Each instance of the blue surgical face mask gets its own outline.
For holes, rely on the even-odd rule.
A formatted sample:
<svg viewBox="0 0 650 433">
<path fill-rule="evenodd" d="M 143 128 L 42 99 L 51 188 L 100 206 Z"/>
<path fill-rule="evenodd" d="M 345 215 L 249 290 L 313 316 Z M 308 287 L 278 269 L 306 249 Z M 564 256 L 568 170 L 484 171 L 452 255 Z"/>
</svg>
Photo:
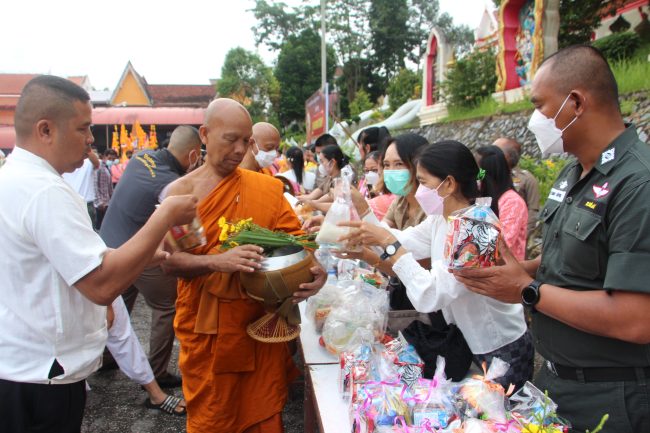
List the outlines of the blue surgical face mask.
<svg viewBox="0 0 650 433">
<path fill-rule="evenodd" d="M 383 174 L 384 182 L 389 191 L 399 196 L 405 196 L 409 194 L 411 187 L 409 184 L 410 178 L 410 173 L 408 169 L 390 170 L 384 169 Z"/>
</svg>

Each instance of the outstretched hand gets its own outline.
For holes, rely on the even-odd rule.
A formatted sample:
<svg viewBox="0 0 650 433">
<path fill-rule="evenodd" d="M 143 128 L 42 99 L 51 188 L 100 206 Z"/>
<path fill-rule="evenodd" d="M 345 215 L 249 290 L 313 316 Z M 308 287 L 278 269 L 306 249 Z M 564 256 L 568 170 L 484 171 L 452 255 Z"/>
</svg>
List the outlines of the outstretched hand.
<svg viewBox="0 0 650 433">
<path fill-rule="evenodd" d="M 521 290 L 530 283 L 531 278 L 509 249 L 501 236 L 499 239 L 499 247 L 501 251 L 504 264 L 486 268 L 460 269 L 456 269 L 452 271 L 457 280 L 465 285 L 472 291 L 479 294 L 493 298 L 506 303 L 521 303 Z"/>
<path fill-rule="evenodd" d="M 216 267 L 220 272 L 231 273 L 240 271 L 249 273 L 258 270 L 262 267 L 261 262 L 263 258 L 263 248 L 253 245 L 241 245 L 233 248 L 223 253 L 214 255 L 214 260 L 217 262 Z"/>
<path fill-rule="evenodd" d="M 336 225 L 351 228 L 350 232 L 337 240 L 340 242 L 345 242 L 349 245 L 378 246 L 385 248 L 387 246 L 395 242 L 397 239 L 390 231 L 382 227 L 362 221 L 349 221 L 339 223 Z"/>
<path fill-rule="evenodd" d="M 318 265 L 309 269 L 314 277 L 314 281 L 307 283 L 303 283 L 299 285 L 300 290 L 296 291 L 293 296 L 294 297 L 293 302 L 298 303 L 316 294 L 323 287 L 325 283 L 327 278 L 327 274 L 325 270 L 322 266 Z"/>
</svg>

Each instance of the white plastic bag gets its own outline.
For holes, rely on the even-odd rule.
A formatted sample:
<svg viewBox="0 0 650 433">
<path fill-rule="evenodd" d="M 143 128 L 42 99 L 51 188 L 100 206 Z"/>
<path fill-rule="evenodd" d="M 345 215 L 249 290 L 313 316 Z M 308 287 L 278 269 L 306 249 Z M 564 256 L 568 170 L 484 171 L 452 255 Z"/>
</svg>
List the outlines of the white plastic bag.
<svg viewBox="0 0 650 433">
<path fill-rule="evenodd" d="M 346 235 L 350 232 L 350 228 L 338 226 L 338 223 L 348 221 L 358 221 L 359 217 L 351 198 L 350 183 L 347 178 L 343 177 L 336 181 L 334 192 L 334 201 L 327 213 L 316 239 L 317 243 L 322 246 L 350 251 L 360 250 L 339 242 L 339 238 Z"/>
</svg>

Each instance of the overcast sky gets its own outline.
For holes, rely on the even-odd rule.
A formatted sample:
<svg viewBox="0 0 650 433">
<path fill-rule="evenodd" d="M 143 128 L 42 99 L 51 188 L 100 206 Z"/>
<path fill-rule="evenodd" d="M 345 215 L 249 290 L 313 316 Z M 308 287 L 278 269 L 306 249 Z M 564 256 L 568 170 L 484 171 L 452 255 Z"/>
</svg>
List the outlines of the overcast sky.
<svg viewBox="0 0 650 433">
<path fill-rule="evenodd" d="M 114 88 L 128 60 L 132 62 L 137 71 L 153 84 L 207 84 L 210 78 L 218 78 L 225 55 L 229 49 L 238 46 L 257 52 L 270 64 L 276 55 L 267 51 L 265 47 L 256 48 L 251 28 L 256 22 L 250 10 L 253 0 L 180 0 L 113 0 L 109 1 L 81 0 L 3 0 L 0 12 L 4 40 L 0 45 L 0 73 L 48 73 L 65 76 L 87 74 L 96 89 Z M 468 24 L 473 30 L 478 24 L 485 5 L 491 4 L 490 0 L 439 0 L 442 11 L 448 11 L 457 23 Z M 299 4 L 301 0 L 283 0 L 289 4 Z"/>
</svg>

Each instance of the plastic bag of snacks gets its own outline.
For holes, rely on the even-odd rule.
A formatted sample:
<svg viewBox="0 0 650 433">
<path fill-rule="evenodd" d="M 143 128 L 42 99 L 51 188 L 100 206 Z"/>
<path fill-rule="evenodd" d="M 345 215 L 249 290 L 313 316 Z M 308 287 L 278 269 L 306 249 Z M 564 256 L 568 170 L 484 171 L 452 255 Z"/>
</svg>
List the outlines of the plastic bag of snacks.
<svg viewBox="0 0 650 433">
<path fill-rule="evenodd" d="M 405 425 L 412 425 L 411 409 L 406 401 L 411 397 L 408 388 L 399 382 L 377 382 L 373 381 L 360 386 L 356 399 L 351 406 L 351 418 L 353 422 L 353 432 L 375 432 L 388 431 L 401 421 Z"/>
<path fill-rule="evenodd" d="M 496 265 L 499 258 L 498 238 L 501 230 L 499 220 L 490 208 L 491 198 L 476 198 L 476 204 L 467 208 L 453 212 L 448 219 L 448 230 L 444 253 L 448 267 L 452 269 L 490 267 Z"/>
<path fill-rule="evenodd" d="M 350 188 L 350 181 L 343 177 L 338 180 L 334 189 L 334 201 L 327 212 L 316 239 L 317 243 L 322 246 L 349 251 L 360 251 L 361 247 L 355 247 L 340 243 L 339 238 L 348 234 L 351 228 L 338 226 L 338 223 L 346 221 L 355 221 L 359 220 L 359 216 L 352 202 Z"/>
<path fill-rule="evenodd" d="M 396 366 L 401 381 L 409 387 L 415 384 L 422 376 L 424 366 L 424 362 L 417 353 L 414 347 L 408 343 L 400 331 L 397 338 L 384 344 L 386 348 L 384 352 L 385 356 Z"/>
<path fill-rule="evenodd" d="M 359 282 L 348 282 L 348 286 L 343 289 L 338 302 L 330 312 L 323 327 L 322 336 L 326 349 L 332 353 L 338 354 L 344 351 L 351 351 L 357 346 L 364 343 L 372 343 L 382 338 L 386 329 L 387 315 L 389 304 L 387 292 Z"/>
<path fill-rule="evenodd" d="M 524 432 L 536 432 L 542 428 L 539 426 L 544 426 L 548 429 L 549 433 L 559 433 L 568 432 L 571 424 L 564 420 L 559 419 L 555 414 L 557 409 L 557 405 L 549 397 L 530 382 L 526 382 L 522 388 L 521 388 L 509 398 L 510 411 L 512 416 L 525 428 Z"/>
<path fill-rule="evenodd" d="M 447 428 L 449 424 L 455 416 L 455 409 L 451 397 L 451 388 L 450 384 L 451 380 L 447 380 L 444 373 L 445 361 L 443 357 L 438 356 L 436 364 L 436 370 L 433 379 L 420 379 L 411 388 L 412 393 L 415 404 L 413 408 L 413 422 L 414 426 L 432 426 L 436 429 L 442 429 Z"/>
<path fill-rule="evenodd" d="M 334 304 L 338 302 L 341 290 L 338 286 L 330 284 L 326 284 L 317 294 L 309 298 L 306 305 L 306 315 L 312 319 L 314 323 L 317 332 L 321 332 L 326 319 L 330 312 Z"/>
<path fill-rule="evenodd" d="M 506 393 L 503 387 L 494 381 L 494 379 L 504 376 L 511 365 L 499 358 L 493 358 L 489 368 L 483 376 L 476 375 L 471 378 L 462 381 L 459 388 L 458 395 L 463 400 L 459 402 L 461 407 L 461 414 L 467 417 L 484 419 L 500 423 L 507 423 L 506 410 Z"/>
<path fill-rule="evenodd" d="M 339 390 L 344 399 L 354 398 L 353 388 L 357 385 L 365 383 L 371 379 L 371 371 L 372 347 L 368 344 L 362 344 L 352 351 L 348 352 L 341 352 L 339 359 L 340 370 L 339 373 Z"/>
</svg>

